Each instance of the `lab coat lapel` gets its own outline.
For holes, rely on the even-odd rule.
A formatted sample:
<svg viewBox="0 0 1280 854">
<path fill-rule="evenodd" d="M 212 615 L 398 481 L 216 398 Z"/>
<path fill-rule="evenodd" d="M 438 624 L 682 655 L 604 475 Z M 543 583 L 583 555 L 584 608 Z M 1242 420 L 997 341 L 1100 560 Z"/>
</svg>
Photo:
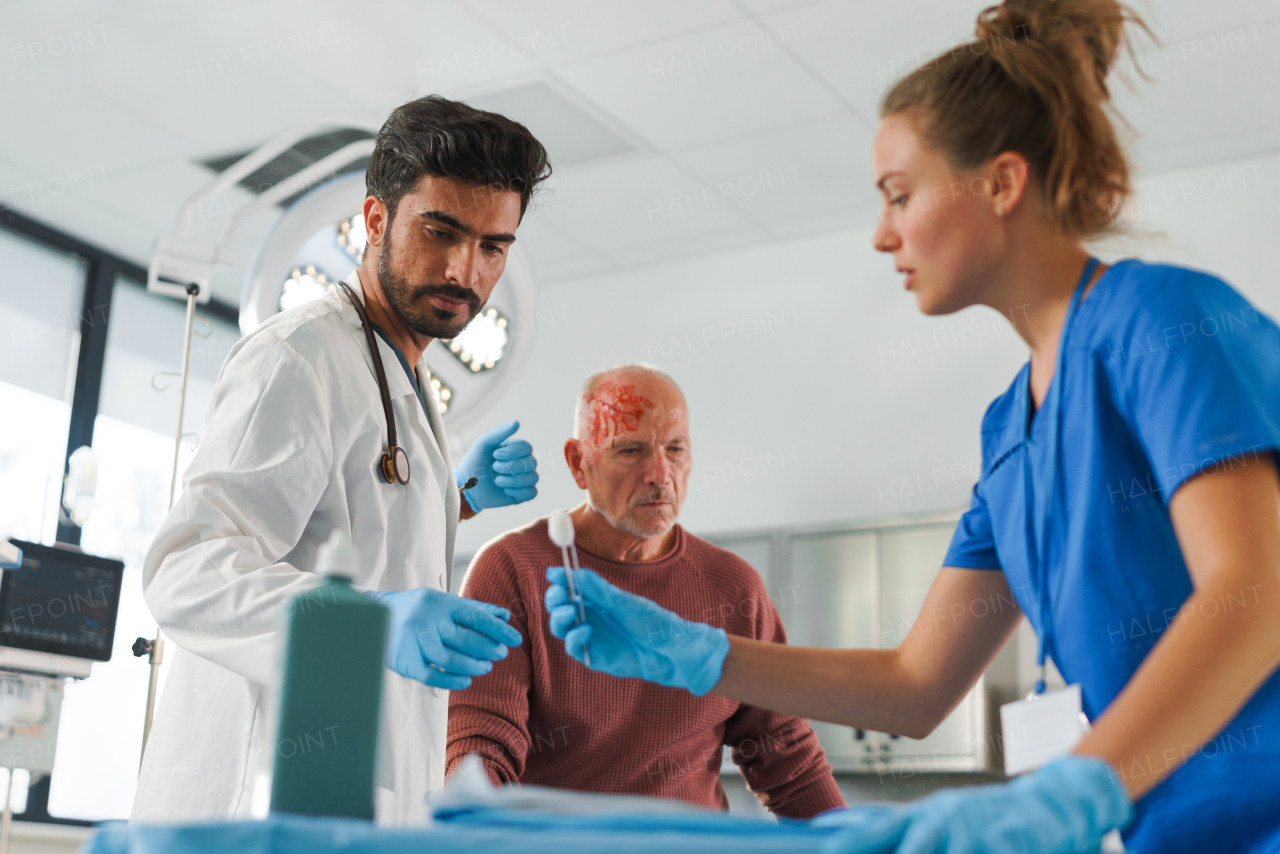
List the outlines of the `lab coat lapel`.
<svg viewBox="0 0 1280 854">
<path fill-rule="evenodd" d="M 448 439 L 435 397 L 428 384 L 425 389 L 427 427 L 443 462 L 446 472 L 452 473 L 452 463 Z M 451 589 L 454 545 L 457 525 L 452 522 L 458 519 L 460 514 L 461 498 L 457 490 L 450 488 L 446 490 L 446 514 L 450 523 L 447 529 L 446 558 L 446 590 Z M 426 360 L 426 350 L 417 364 L 415 369 L 420 378 L 427 377 L 429 369 Z"/>
<path fill-rule="evenodd" d="M 379 336 L 375 335 L 388 383 L 388 389 L 393 401 L 407 396 L 412 399 L 395 409 L 408 413 L 409 424 L 398 425 L 398 430 L 413 429 L 429 453 L 434 450 L 447 475 L 444 492 L 446 520 L 446 546 L 445 551 L 446 589 L 451 586 L 456 524 L 460 514 L 460 497 L 457 490 L 449 487 L 452 482 L 452 466 L 447 435 L 433 395 L 428 388 L 426 392 L 426 415 L 395 353 Z M 376 376 L 359 316 L 343 292 L 337 290 L 336 297 L 340 302 L 342 318 L 350 334 L 355 338 L 364 357 L 372 379 L 376 384 Z M 345 280 L 356 294 L 363 296 L 357 270 Z M 419 378 L 428 375 L 425 354 L 416 367 Z M 423 470 L 419 476 L 426 477 L 429 473 Z"/>
</svg>

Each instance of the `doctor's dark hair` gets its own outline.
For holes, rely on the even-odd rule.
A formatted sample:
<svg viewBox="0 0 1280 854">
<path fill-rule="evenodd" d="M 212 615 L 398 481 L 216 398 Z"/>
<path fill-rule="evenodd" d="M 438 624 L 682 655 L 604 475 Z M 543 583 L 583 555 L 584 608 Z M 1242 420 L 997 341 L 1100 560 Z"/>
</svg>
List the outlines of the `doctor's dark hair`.
<svg viewBox="0 0 1280 854">
<path fill-rule="evenodd" d="M 499 114 L 480 110 L 433 94 L 398 106 L 381 126 L 366 173 L 366 193 L 379 197 L 388 208 L 388 219 L 393 219 L 400 199 L 428 174 L 475 185 L 519 192 L 522 217 L 536 187 L 552 174 L 546 150 L 525 126 Z"/>
<path fill-rule="evenodd" d="M 1007 150 L 1023 154 L 1043 190 L 1041 202 L 1049 222 L 1067 236 L 1088 237 L 1111 231 L 1130 190 L 1129 166 L 1106 108 L 1110 99 L 1106 78 L 1122 46 L 1133 52 L 1123 27 L 1129 22 L 1151 33 L 1134 11 L 1114 0 L 1007 0 L 978 14 L 975 39 L 958 45 L 895 82 L 881 101 L 881 118 L 902 113 L 913 119 L 924 142 L 944 154 L 953 168 L 970 171 Z"/>
</svg>

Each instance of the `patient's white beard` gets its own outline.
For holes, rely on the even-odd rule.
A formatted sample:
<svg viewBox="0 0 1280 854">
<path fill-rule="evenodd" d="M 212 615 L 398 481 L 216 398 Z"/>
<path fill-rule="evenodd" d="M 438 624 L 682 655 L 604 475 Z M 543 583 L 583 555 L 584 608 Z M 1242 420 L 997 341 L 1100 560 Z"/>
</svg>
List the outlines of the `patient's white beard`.
<svg viewBox="0 0 1280 854">
<path fill-rule="evenodd" d="M 591 509 L 606 519 L 612 525 L 618 529 L 638 537 L 649 538 L 663 536 L 673 527 L 677 520 L 673 519 L 668 523 L 647 531 L 637 523 L 629 515 L 619 518 L 612 515 L 596 503 L 590 490 L 588 490 L 587 504 Z"/>
</svg>

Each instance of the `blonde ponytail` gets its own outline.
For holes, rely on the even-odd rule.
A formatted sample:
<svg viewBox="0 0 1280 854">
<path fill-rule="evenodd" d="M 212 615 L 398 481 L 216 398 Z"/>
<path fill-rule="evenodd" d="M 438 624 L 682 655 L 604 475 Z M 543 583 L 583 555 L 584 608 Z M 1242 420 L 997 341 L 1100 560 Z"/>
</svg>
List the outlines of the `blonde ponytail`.
<svg viewBox="0 0 1280 854">
<path fill-rule="evenodd" d="M 1024 155 L 1044 189 L 1045 213 L 1053 225 L 1066 235 L 1088 237 L 1111 230 L 1122 204 L 1130 192 L 1129 167 L 1106 109 L 1110 96 L 1106 79 L 1121 47 L 1128 43 L 1123 29 L 1127 21 L 1147 30 L 1140 18 L 1115 0 L 1006 0 L 979 13 L 975 40 L 962 44 L 895 83 L 882 99 L 881 117 L 903 113 L 916 114 L 924 141 L 943 152 L 955 168 L 971 169 L 1008 150 Z"/>
</svg>

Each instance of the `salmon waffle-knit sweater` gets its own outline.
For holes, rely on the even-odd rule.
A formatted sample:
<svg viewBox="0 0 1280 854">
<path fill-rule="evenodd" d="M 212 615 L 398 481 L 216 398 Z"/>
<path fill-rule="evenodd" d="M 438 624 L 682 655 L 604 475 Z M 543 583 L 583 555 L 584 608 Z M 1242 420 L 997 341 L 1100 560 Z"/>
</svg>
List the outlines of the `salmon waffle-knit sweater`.
<svg viewBox="0 0 1280 854">
<path fill-rule="evenodd" d="M 489 542 L 474 558 L 464 582 L 463 595 L 508 608 L 525 641 L 467 689 L 451 693 L 448 729 L 447 774 L 469 753 L 479 752 L 494 783 L 517 782 L 585 791 L 635 794 L 676 799 L 714 809 L 728 808 L 720 777 L 722 746 L 726 744 L 754 794 L 776 815 L 802 818 L 845 805 L 822 749 L 807 720 L 763 710 L 710 694 L 697 698 L 687 691 L 591 671 L 566 655 L 561 641 L 550 635 L 544 603 L 547 567 L 563 564 L 560 552 L 549 540 L 545 518 Z M 652 600 L 687 619 L 712 624 L 734 635 L 785 644 L 785 630 L 758 574 L 746 561 L 677 527 L 676 546 L 669 555 L 650 562 L 614 562 L 578 548 L 580 563 L 619 587 Z"/>
</svg>

